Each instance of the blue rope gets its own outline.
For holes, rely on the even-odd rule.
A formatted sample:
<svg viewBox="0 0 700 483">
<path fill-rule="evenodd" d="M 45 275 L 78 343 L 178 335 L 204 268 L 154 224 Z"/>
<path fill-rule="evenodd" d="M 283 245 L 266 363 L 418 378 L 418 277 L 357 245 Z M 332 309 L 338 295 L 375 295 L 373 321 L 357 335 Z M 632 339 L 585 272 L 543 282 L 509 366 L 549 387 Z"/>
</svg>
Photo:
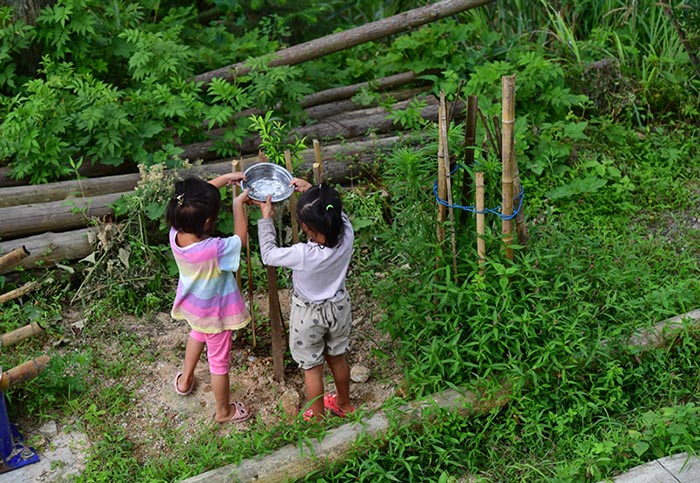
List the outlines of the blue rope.
<svg viewBox="0 0 700 483">
<path fill-rule="evenodd" d="M 501 212 L 502 207 L 499 205 L 496 209 L 486 208 L 483 211 L 477 210 L 475 206 L 466 205 L 450 204 L 445 200 L 440 198 L 438 194 L 438 183 L 436 179 L 433 186 L 433 191 L 436 201 L 440 204 L 449 208 L 453 208 L 460 209 L 478 214 L 485 214 L 489 213 L 498 216 L 504 220 L 510 220 L 515 218 L 522 208 L 524 193 L 524 189 L 521 188 L 520 194 L 519 192 L 513 199 L 515 205 L 517 200 L 517 205 L 512 215 L 503 215 Z M 461 165 L 457 164 L 451 172 L 450 175 L 454 174 Z"/>
</svg>

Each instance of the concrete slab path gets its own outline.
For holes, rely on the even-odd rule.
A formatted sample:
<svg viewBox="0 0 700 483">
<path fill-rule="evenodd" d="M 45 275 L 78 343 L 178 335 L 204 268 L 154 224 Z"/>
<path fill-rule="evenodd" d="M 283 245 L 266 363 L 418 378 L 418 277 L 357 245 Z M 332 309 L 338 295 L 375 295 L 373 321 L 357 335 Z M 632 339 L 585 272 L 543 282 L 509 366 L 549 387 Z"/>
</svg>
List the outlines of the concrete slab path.
<svg viewBox="0 0 700 483">
<path fill-rule="evenodd" d="M 688 457 L 687 453 L 682 453 L 659 459 L 636 467 L 626 473 L 612 479 L 605 480 L 599 483 L 609 482 L 620 483 L 700 483 L 700 458 L 694 456 Z"/>
</svg>

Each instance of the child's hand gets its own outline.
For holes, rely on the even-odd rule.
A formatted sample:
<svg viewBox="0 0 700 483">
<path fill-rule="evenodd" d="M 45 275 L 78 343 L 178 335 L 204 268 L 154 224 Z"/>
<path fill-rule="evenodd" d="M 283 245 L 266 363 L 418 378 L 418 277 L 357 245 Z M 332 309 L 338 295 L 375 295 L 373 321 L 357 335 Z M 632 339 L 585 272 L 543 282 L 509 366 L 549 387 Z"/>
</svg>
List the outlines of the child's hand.
<svg viewBox="0 0 700 483">
<path fill-rule="evenodd" d="M 238 195 L 234 200 L 234 203 L 239 203 L 240 205 L 249 204 L 251 203 L 251 200 L 248 195 L 249 194 L 249 190 L 247 187 L 243 192 Z"/>
<path fill-rule="evenodd" d="M 271 218 L 273 215 L 273 206 L 271 200 L 272 196 L 268 195 L 265 203 L 257 203 L 260 205 L 261 211 L 263 218 Z"/>
<path fill-rule="evenodd" d="M 305 180 L 298 178 L 293 178 L 290 183 L 290 186 L 293 186 L 295 191 L 300 192 L 304 192 L 308 190 L 312 185 L 308 182 Z"/>
<path fill-rule="evenodd" d="M 228 179 L 227 180 L 227 185 L 231 185 L 234 184 L 240 186 L 241 181 L 246 179 L 244 173 L 240 171 L 235 171 L 237 172 L 233 172 L 226 175 Z"/>
</svg>

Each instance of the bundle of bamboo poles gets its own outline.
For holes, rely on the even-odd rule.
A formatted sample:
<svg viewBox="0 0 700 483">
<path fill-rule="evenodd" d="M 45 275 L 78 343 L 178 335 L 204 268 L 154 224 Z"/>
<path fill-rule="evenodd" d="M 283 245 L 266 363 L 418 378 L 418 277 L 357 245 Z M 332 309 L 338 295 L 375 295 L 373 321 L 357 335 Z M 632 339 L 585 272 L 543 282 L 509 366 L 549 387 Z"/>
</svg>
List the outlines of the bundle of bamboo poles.
<svg viewBox="0 0 700 483">
<path fill-rule="evenodd" d="M 513 260 L 514 226 L 517 232 L 517 240 L 524 246 L 527 242 L 528 236 L 523 210 L 519 209 L 515 214 L 514 200 L 523 196 L 514 146 L 515 102 L 515 76 L 502 76 L 502 113 L 500 128 L 494 115 L 493 133 L 487 121 L 478 109 L 476 96 L 468 96 L 465 130 L 465 164 L 472 167 L 474 160 L 477 112 L 479 113 L 486 130 L 484 148 L 490 144 L 492 149 L 496 150 L 502 163 L 501 184 L 501 201 L 502 237 L 505 255 L 508 259 Z M 446 240 L 445 225 L 449 220 L 452 259 L 453 277 L 457 281 L 457 250 L 451 173 L 454 166 L 449 157 L 448 136 L 449 122 L 444 94 L 440 92 L 438 127 L 438 172 L 437 193 L 439 198 L 437 218 L 437 241 L 442 246 Z M 485 185 L 483 172 L 475 172 L 474 176 L 477 253 L 479 264 L 483 264 L 486 260 L 485 227 Z M 461 196 L 464 200 L 471 196 L 471 181 L 466 170 L 463 179 Z"/>
</svg>

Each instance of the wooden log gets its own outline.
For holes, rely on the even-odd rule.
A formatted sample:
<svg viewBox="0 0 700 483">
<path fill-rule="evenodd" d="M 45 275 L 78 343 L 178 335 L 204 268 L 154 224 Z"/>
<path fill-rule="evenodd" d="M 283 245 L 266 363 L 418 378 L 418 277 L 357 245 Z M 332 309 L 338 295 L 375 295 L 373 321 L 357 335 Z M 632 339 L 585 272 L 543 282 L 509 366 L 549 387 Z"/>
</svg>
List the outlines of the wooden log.
<svg viewBox="0 0 700 483">
<path fill-rule="evenodd" d="M 0 272 L 4 269 L 8 268 L 18 263 L 23 259 L 30 255 L 30 253 L 24 245 L 20 247 L 12 250 L 4 255 L 0 256 Z"/>
<path fill-rule="evenodd" d="M 0 208 L 0 233 L 3 239 L 10 239 L 37 233 L 49 231 L 65 231 L 86 226 L 88 218 L 94 217 L 113 216 L 113 210 L 111 205 L 119 199 L 124 193 L 114 193 L 88 198 L 78 198 L 62 201 Z"/>
<path fill-rule="evenodd" d="M 512 170 L 514 154 L 515 91 L 515 76 L 502 76 L 502 181 L 502 214 L 504 217 L 502 220 L 502 231 L 506 257 L 513 261 L 513 251 L 511 247 L 513 240 L 513 222 L 512 218 L 507 218 L 513 215 L 513 179 Z"/>
<path fill-rule="evenodd" d="M 45 330 L 39 323 L 34 322 L 25 326 L 4 334 L 0 336 L 0 348 L 10 346 L 18 343 L 26 339 L 39 335 L 45 335 Z"/>
<path fill-rule="evenodd" d="M 45 233 L 28 237 L 14 241 L 0 241 L 0 253 L 12 250 L 15 245 L 19 241 L 30 250 L 31 254 L 13 267 L 0 268 L 0 274 L 9 273 L 14 270 L 21 268 L 27 269 L 50 266 L 65 260 L 81 259 L 90 254 L 94 249 L 97 232 L 95 228 L 90 227 L 61 233 Z"/>
<path fill-rule="evenodd" d="M 5 372 L 4 371 L 0 377 L 0 391 L 5 391 L 14 386 L 32 379 L 38 376 L 45 368 L 48 364 L 51 358 L 47 355 L 43 355 L 35 359 L 28 361 Z"/>
<path fill-rule="evenodd" d="M 105 194 L 126 192 L 134 189 L 141 176 L 137 173 L 119 175 L 68 181 L 63 181 L 37 185 L 9 187 L 1 189 L 0 208 L 14 206 L 49 202 L 80 197 L 91 197 Z"/>
<path fill-rule="evenodd" d="M 402 138 L 395 136 L 390 137 L 328 145 L 329 163 L 333 163 L 332 168 L 334 179 L 339 182 L 343 182 L 351 178 L 360 177 L 369 172 L 375 164 L 374 159 L 379 151 L 391 149 L 395 143 L 401 142 Z M 77 181 L 65 181 L 46 184 L 0 188 L 0 208 L 20 205 L 42 203 L 53 201 L 63 200 L 79 190 Z M 79 181 L 83 190 L 92 196 L 132 190 L 137 184 L 140 179 L 140 172 L 122 175 L 109 176 L 102 178 L 86 178 Z M 204 165 L 206 170 L 212 168 L 216 174 L 223 174 L 227 172 L 229 161 L 215 160 Z M 307 171 L 311 170 L 314 154 L 312 150 L 306 150 L 299 154 L 308 161 Z M 250 165 L 258 162 L 257 156 L 243 159 Z"/>
<path fill-rule="evenodd" d="M 299 138 L 335 139 L 339 137 L 347 139 L 361 139 L 369 131 L 380 134 L 393 133 L 401 129 L 392 119 L 388 118 L 389 111 L 382 107 L 375 107 L 346 113 L 335 118 L 323 120 L 315 124 L 291 129 L 290 138 Z M 180 155 L 184 159 L 210 161 L 217 156 L 214 149 L 224 133 L 223 128 L 211 132 L 212 139 L 183 146 L 184 152 Z M 421 115 L 424 119 L 436 122 L 438 115 L 438 100 L 433 96 L 426 96 L 427 106 L 421 110 Z M 244 139 L 240 149 L 243 154 L 257 153 L 260 142 L 258 135 Z M 403 101 L 396 104 L 392 109 L 406 109 L 410 101 Z M 463 108 L 464 104 L 460 102 L 456 111 L 460 118 L 464 116 Z"/>
<path fill-rule="evenodd" d="M 88 162 L 83 164 L 78 171 L 79 176 L 84 177 L 98 177 L 122 174 L 130 173 L 138 171 L 137 165 L 132 162 L 128 161 L 119 166 L 108 166 L 98 163 L 93 164 Z M 11 167 L 0 167 L 0 188 L 16 186 L 29 185 L 29 180 L 25 178 L 17 180 L 9 176 Z M 75 178 L 72 174 L 69 178 Z"/>
<path fill-rule="evenodd" d="M 294 65 L 326 55 L 421 26 L 491 2 L 494 0 L 442 0 L 430 5 L 412 10 L 341 32 L 333 34 L 280 50 L 269 56 L 268 66 Z M 209 83 L 214 77 L 230 81 L 237 77 L 250 73 L 250 61 L 244 61 L 197 75 L 193 79 L 198 82 Z"/>
<path fill-rule="evenodd" d="M 379 445 L 384 444 L 382 436 L 388 432 L 392 424 L 388 414 L 382 411 L 358 422 L 347 423 L 326 432 L 321 438 L 310 440 L 301 445 L 288 444 L 270 454 L 244 459 L 238 464 L 233 464 L 212 470 L 182 481 L 181 483 L 227 483 L 231 482 L 244 483 L 281 483 L 300 480 L 312 472 L 330 467 L 347 459 L 360 440 L 374 439 Z M 438 412 L 434 409 L 439 409 L 453 411 L 465 417 L 469 417 L 505 406 L 510 401 L 509 388 L 504 388 L 487 400 L 486 396 L 467 391 L 446 390 L 398 409 L 392 413 L 392 419 L 398 418 L 402 424 L 411 424 L 416 421 L 434 419 Z"/>
<path fill-rule="evenodd" d="M 27 283 L 20 287 L 3 294 L 0 294 L 0 304 L 20 297 L 32 291 L 41 285 L 37 281 L 27 282 Z"/>
<path fill-rule="evenodd" d="M 380 94 L 382 98 L 389 100 L 402 101 L 418 95 L 427 93 L 430 89 L 430 85 L 412 72 L 406 73 L 379 79 L 371 82 L 364 82 L 347 86 L 339 87 L 317 92 L 304 97 L 298 102 L 305 113 L 306 123 L 310 124 L 328 117 L 363 108 L 368 106 L 359 105 L 350 99 L 364 88 Z M 252 115 L 262 115 L 267 111 L 259 108 L 250 108 L 233 114 L 232 120 L 248 117 Z M 423 85 L 399 90 L 385 91 L 385 89 L 416 81 L 421 81 Z M 273 109 L 280 110 L 284 107 L 279 104 Z M 427 71 L 423 74 L 438 73 L 438 71 Z M 204 123 L 202 128 L 209 129 L 208 123 Z M 372 101 L 369 105 L 378 105 L 378 101 Z"/>
<path fill-rule="evenodd" d="M 308 108 L 336 102 L 351 98 L 364 89 L 370 89 L 376 91 L 381 91 L 420 80 L 420 76 L 412 71 L 396 74 L 368 82 L 363 82 L 329 89 L 305 96 L 300 102 L 301 107 L 307 110 L 309 117 L 314 118 L 311 114 Z M 433 72 L 425 72 L 419 75 L 421 75 Z"/>
<path fill-rule="evenodd" d="M 331 103 L 310 107 L 305 110 L 311 121 L 315 122 L 337 116 L 342 116 L 343 114 L 361 110 L 368 107 L 377 107 L 377 101 L 372 102 L 367 106 L 358 105 L 355 101 L 349 99 Z M 387 92 L 385 96 L 397 102 L 405 101 L 421 95 L 426 95 L 428 87 L 420 87 L 399 91 Z"/>
</svg>

